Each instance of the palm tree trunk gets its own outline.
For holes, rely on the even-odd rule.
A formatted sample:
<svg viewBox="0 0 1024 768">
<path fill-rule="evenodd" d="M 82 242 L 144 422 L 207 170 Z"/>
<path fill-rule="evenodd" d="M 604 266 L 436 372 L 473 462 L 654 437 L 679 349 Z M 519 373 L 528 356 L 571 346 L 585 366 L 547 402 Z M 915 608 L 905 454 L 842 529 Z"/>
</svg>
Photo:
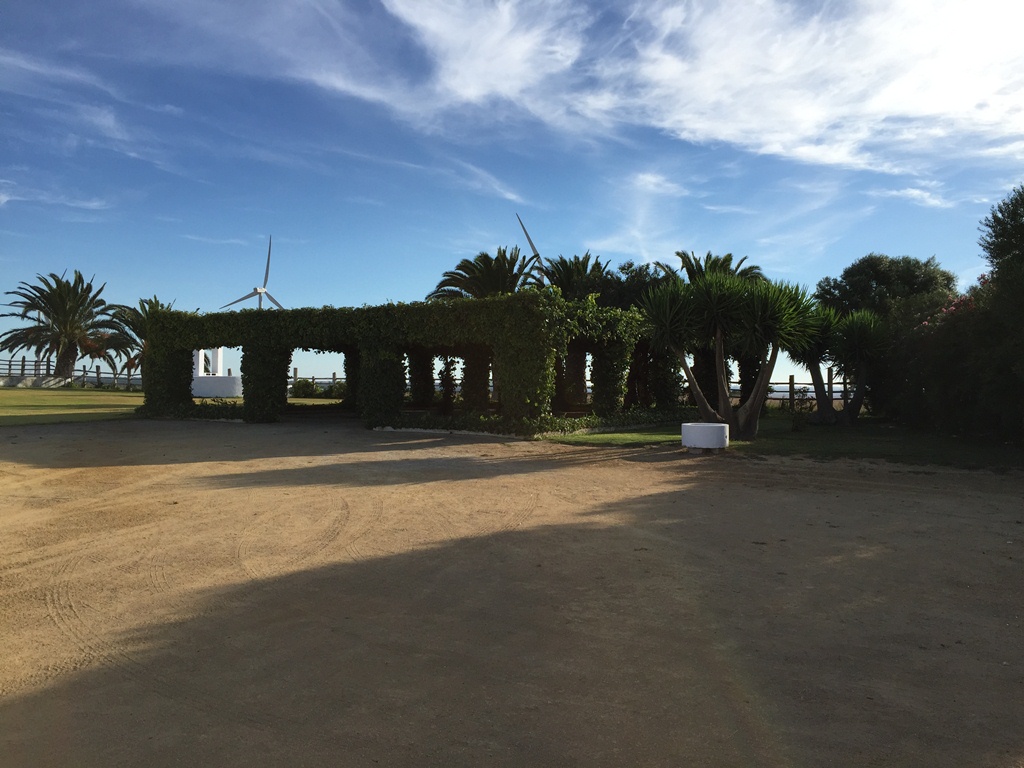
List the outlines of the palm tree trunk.
<svg viewBox="0 0 1024 768">
<path fill-rule="evenodd" d="M 833 405 L 832 399 L 826 389 L 819 361 L 817 363 L 807 366 L 810 373 L 815 394 L 816 410 L 811 416 L 811 421 L 820 424 L 835 424 L 838 419 L 838 415 Z"/>
<path fill-rule="evenodd" d="M 687 361 L 685 353 L 675 347 L 671 347 L 679 360 L 690 389 L 691 394 L 700 414 L 702 421 L 712 423 L 722 423 L 724 420 L 708 402 L 701 389 L 693 371 Z"/>
</svg>

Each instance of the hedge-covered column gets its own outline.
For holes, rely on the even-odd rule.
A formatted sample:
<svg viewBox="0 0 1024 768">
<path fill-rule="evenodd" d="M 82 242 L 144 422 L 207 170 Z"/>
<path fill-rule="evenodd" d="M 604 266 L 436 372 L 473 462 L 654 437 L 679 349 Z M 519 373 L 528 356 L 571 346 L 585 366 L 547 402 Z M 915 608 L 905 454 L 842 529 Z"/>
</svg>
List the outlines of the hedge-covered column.
<svg viewBox="0 0 1024 768">
<path fill-rule="evenodd" d="M 412 406 L 420 408 L 428 408 L 433 404 L 436 394 L 436 389 L 434 377 L 434 356 L 432 352 L 422 348 L 415 348 L 408 352 L 408 368 L 410 399 Z"/>
<path fill-rule="evenodd" d="M 387 426 L 397 424 L 400 418 L 406 387 L 406 369 L 404 356 L 398 349 L 378 346 L 371 350 L 362 349 L 360 353 L 361 362 L 359 396 L 359 412 L 367 427 Z"/>
<path fill-rule="evenodd" d="M 144 375 L 143 382 L 145 414 L 155 416 L 170 415 L 181 409 L 192 406 L 193 356 L 192 350 L 153 344 L 148 346 L 143 363 Z"/>
<path fill-rule="evenodd" d="M 497 379 L 501 382 L 501 397 L 502 417 L 514 424 L 549 414 L 555 389 L 555 349 L 549 345 L 541 345 L 527 348 L 514 345 L 500 345 L 495 348 L 494 366 Z"/>
<path fill-rule="evenodd" d="M 592 355 L 592 367 L 591 374 L 593 406 L 594 413 L 599 416 L 607 416 L 622 410 L 626 389 L 626 375 L 633 346 L 622 340 L 610 340 L 594 348 Z"/>
<path fill-rule="evenodd" d="M 243 419 L 248 422 L 274 422 L 287 403 L 287 393 L 292 352 L 292 348 L 267 346 L 260 344 L 248 344 L 242 346 L 241 373 L 243 392 Z"/>
<path fill-rule="evenodd" d="M 360 352 L 357 347 L 344 349 L 343 367 L 345 380 L 345 395 L 342 405 L 353 410 L 358 410 L 360 382 L 361 362 Z"/>
<path fill-rule="evenodd" d="M 490 351 L 487 347 L 474 345 L 463 352 L 463 372 L 461 384 L 461 396 L 463 404 L 467 409 L 482 411 L 487 409 L 490 404 L 489 379 L 491 359 Z"/>
</svg>

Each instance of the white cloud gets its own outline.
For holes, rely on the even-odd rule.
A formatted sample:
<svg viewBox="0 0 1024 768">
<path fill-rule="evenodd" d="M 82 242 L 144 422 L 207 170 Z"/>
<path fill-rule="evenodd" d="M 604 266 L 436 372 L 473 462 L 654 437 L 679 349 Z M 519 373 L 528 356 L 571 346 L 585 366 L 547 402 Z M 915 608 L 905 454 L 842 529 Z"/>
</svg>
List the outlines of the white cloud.
<svg viewBox="0 0 1024 768">
<path fill-rule="evenodd" d="M 512 202 L 523 202 L 523 198 L 516 192 L 499 179 L 488 172 L 467 162 L 455 160 L 455 166 L 462 172 L 455 172 L 455 177 L 460 184 L 469 188 L 502 198 Z"/>
<path fill-rule="evenodd" d="M 919 188 L 905 188 L 896 190 L 872 190 L 869 194 L 876 197 L 903 198 L 923 207 L 942 208 L 953 207 L 954 203 L 931 191 Z"/>
<path fill-rule="evenodd" d="M 25 187 L 7 179 L 0 179 L 0 208 L 11 202 L 23 202 L 59 206 L 81 210 L 94 211 L 106 210 L 112 207 L 112 202 L 101 198 L 81 198 L 58 192 Z"/>
<path fill-rule="evenodd" d="M 683 187 L 660 174 L 652 172 L 641 172 L 634 175 L 632 179 L 632 186 L 641 191 L 653 194 L 677 197 L 686 195 L 687 191 Z"/>
<path fill-rule="evenodd" d="M 936 0 L 864 0 L 843 6 L 844 14 L 828 3 L 818 13 L 808 13 L 807 6 L 775 1 L 671 2 L 644 5 L 630 21 L 635 53 L 597 65 L 602 77 L 587 105 L 596 117 L 652 124 L 687 140 L 703 142 L 725 141 L 750 149 L 811 162 L 890 170 L 906 163 L 909 156 L 932 154 L 942 148 L 973 153 L 970 143 L 986 138 L 990 153 L 1024 135 L 1024 53 L 1016 33 L 1023 12 L 995 0 L 982 0 L 969 4 Z"/>
<path fill-rule="evenodd" d="M 809 163 L 889 171 L 925 170 L 949 157 L 1024 158 L 1024 49 L 1018 41 L 1024 10 L 1000 0 L 852 0 L 848 2 L 772 0 L 660 0 L 587 4 L 565 0 L 382 0 L 382 4 L 350 4 L 337 0 L 255 1 L 243 4 L 213 0 L 148 0 L 144 11 L 161 19 L 161 32 L 122 41 L 118 57 L 310 83 L 329 92 L 382 104 L 413 124 L 434 131 L 456 127 L 464 136 L 468 117 L 478 131 L 500 131 L 520 116 L 541 121 L 574 136 L 607 134 L 625 127 L 654 128 L 693 143 L 720 143 Z M 32 81 L 106 87 L 98 77 L 74 68 L 0 50 L 0 86 L 24 91 Z M 127 129 L 101 112 L 90 116 L 94 127 L 110 139 Z"/>
</svg>

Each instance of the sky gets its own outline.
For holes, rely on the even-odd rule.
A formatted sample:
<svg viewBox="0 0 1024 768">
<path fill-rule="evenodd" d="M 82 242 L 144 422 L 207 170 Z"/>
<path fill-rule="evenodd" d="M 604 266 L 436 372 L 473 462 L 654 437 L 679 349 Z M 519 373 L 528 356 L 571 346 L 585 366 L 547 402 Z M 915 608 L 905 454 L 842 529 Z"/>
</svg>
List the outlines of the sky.
<svg viewBox="0 0 1024 768">
<path fill-rule="evenodd" d="M 813 286 L 871 252 L 936 259 L 967 288 L 986 267 L 977 242 L 979 221 L 1024 178 L 1024 6 L 995 0 L 748 0 L 645 2 L 534 0 L 42 0 L 0 3 L 0 291 L 45 274 L 79 271 L 105 285 L 105 299 L 130 304 L 154 295 L 182 310 L 214 311 L 262 283 L 269 236 L 274 236 L 269 291 L 283 306 L 357 306 L 422 300 L 459 260 L 502 246 L 528 247 L 515 215 L 519 213 L 542 257 L 591 253 L 611 263 L 673 261 L 676 250 L 744 256 L 772 278 Z M 295 358 L 303 373 L 328 376 L 338 363 L 310 355 Z M 0 318 L 0 332 L 16 324 Z"/>
</svg>

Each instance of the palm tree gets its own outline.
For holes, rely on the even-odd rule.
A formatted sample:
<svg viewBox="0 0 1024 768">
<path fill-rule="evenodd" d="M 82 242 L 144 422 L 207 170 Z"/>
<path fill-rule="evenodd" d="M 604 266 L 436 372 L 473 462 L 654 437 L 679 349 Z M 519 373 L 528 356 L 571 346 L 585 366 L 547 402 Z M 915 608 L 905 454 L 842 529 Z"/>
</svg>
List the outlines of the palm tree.
<svg viewBox="0 0 1024 768">
<path fill-rule="evenodd" d="M 116 318 L 121 325 L 124 342 L 120 351 L 125 358 L 122 368 L 128 378 L 129 383 L 133 371 L 137 369 L 142 370 L 144 357 L 148 349 L 147 341 L 150 316 L 154 310 L 165 311 L 173 308 L 173 302 L 164 305 L 155 295 L 149 299 L 140 299 L 137 307 L 126 306 L 120 307 L 115 311 Z"/>
<path fill-rule="evenodd" d="M 109 304 L 101 298 L 105 283 L 97 289 L 93 287 L 93 278 L 87 281 L 77 269 L 72 280 L 68 280 L 62 275 L 51 273 L 47 276 L 37 275 L 39 284 L 20 283 L 18 288 L 6 293 L 18 298 L 9 305 L 19 310 L 1 315 L 30 321 L 29 325 L 0 334 L 0 348 L 13 353 L 22 349 L 32 350 L 36 355 L 56 355 L 56 376 L 70 378 L 73 374 L 75 364 L 82 354 L 99 357 L 121 348 L 124 342 L 122 328 L 116 317 L 117 305 Z"/>
<path fill-rule="evenodd" d="M 747 279 L 736 274 L 718 272 L 707 274 L 696 282 L 686 283 L 680 277 L 654 285 L 643 298 L 640 308 L 650 322 L 655 342 L 670 348 L 679 360 L 703 421 L 729 423 L 731 435 L 736 439 L 753 439 L 757 433 L 759 417 L 768 393 L 770 377 L 781 350 L 799 352 L 808 344 L 814 331 L 813 304 L 804 289 L 789 284 Z M 734 408 L 730 398 L 726 354 L 727 347 L 758 358 L 760 369 L 749 395 Z M 709 347 L 713 350 L 718 406 L 711 405 L 687 360 L 694 350 Z"/>
<path fill-rule="evenodd" d="M 445 272 L 437 287 L 426 297 L 430 299 L 459 298 L 477 298 L 514 293 L 522 288 L 539 284 L 539 256 L 526 258 L 521 256 L 518 246 L 508 249 L 499 247 L 494 258 L 486 252 L 481 252 L 473 259 L 462 259 L 454 270 Z"/>
<path fill-rule="evenodd" d="M 734 264 L 731 252 L 721 256 L 716 256 L 709 252 L 702 258 L 696 257 L 695 252 L 677 251 L 675 255 L 681 260 L 681 266 L 688 282 L 695 283 L 704 280 L 711 274 L 730 274 L 745 280 L 756 281 L 766 279 L 760 267 L 756 265 L 743 266 L 748 257 L 742 257 Z M 714 351 L 708 347 L 694 350 L 694 374 L 705 391 L 714 407 L 718 407 Z M 741 399 L 748 398 L 759 373 L 758 363 L 756 355 L 745 355 L 741 353 L 728 355 L 737 360 L 739 370 L 740 392 Z M 669 273 L 679 274 L 677 270 L 661 262 L 656 262 L 659 267 Z"/>
<path fill-rule="evenodd" d="M 570 259 L 560 255 L 557 259 L 545 259 L 545 264 L 539 267 L 539 271 L 548 284 L 559 288 L 563 297 L 569 300 L 583 300 L 589 295 L 600 292 L 614 276 L 609 263 L 601 261 L 600 257 L 595 257 L 591 263 L 592 256 L 588 250 L 582 257 L 575 255 Z"/>
</svg>

